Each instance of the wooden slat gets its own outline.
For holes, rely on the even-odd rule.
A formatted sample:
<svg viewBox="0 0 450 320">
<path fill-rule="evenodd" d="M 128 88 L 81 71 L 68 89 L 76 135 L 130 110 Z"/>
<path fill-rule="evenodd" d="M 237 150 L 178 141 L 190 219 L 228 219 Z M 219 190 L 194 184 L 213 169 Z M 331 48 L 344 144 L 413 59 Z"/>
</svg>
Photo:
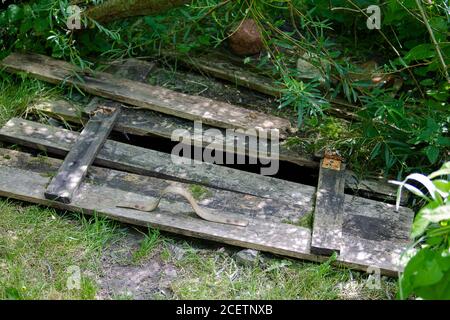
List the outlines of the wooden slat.
<svg viewBox="0 0 450 320">
<path fill-rule="evenodd" d="M 194 56 L 196 57 L 182 55 L 178 55 L 175 57 L 185 64 L 200 71 L 223 80 L 229 81 L 238 85 L 272 96 L 279 97 L 281 94 L 280 88 L 277 88 L 273 79 L 250 72 L 246 71 L 230 61 L 226 61 L 222 56 L 208 54 L 201 56 Z"/>
<path fill-rule="evenodd" d="M 345 180 L 344 175 L 344 165 L 339 162 L 336 169 L 324 167 L 323 160 L 320 168 L 314 213 L 314 220 L 312 234 L 311 252 L 322 255 L 330 255 L 334 252 L 340 253 L 342 238 L 342 227 L 344 212 L 344 202 L 345 198 L 344 189 Z"/>
<path fill-rule="evenodd" d="M 144 83 L 147 83 L 150 72 L 154 69 L 155 65 L 153 62 L 150 62 L 133 58 L 127 58 L 127 59 L 116 61 L 111 62 L 105 71 L 109 73 L 113 74 L 117 77 L 121 77 L 127 79 Z"/>
<path fill-rule="evenodd" d="M 191 120 L 198 120 L 211 125 L 224 128 L 252 129 L 256 132 L 266 131 L 272 129 L 278 129 L 282 132 L 291 128 L 288 120 L 249 110 L 214 100 L 196 96 L 192 96 L 126 79 L 119 79 L 107 73 L 100 72 L 90 73 L 82 73 L 69 63 L 53 59 L 41 55 L 12 53 L 0 63 L 8 72 L 25 72 L 42 80 L 57 84 L 63 83 L 76 86 L 92 94 L 136 106 Z M 79 72 L 78 77 L 73 74 Z"/>
<path fill-rule="evenodd" d="M 207 137 L 203 132 L 201 136 L 194 135 L 194 123 L 188 120 L 148 110 L 140 110 L 124 108 L 119 116 L 114 130 L 119 132 L 143 136 L 148 136 L 148 135 L 171 139 L 174 130 L 184 130 L 191 135 L 186 137 L 192 145 L 202 145 L 206 147 L 210 145 L 211 136 Z M 83 110 L 69 102 L 64 100 L 55 100 L 53 101 L 38 101 L 32 107 L 32 111 L 39 113 L 43 113 L 51 117 L 74 123 L 82 123 L 85 121 L 86 113 L 90 108 Z M 279 160 L 290 162 L 302 166 L 314 168 L 318 167 L 318 162 L 311 156 L 288 149 L 283 143 L 279 143 L 279 153 L 273 153 L 272 157 L 278 156 Z M 248 156 L 257 152 L 246 140 L 238 137 L 235 140 L 227 139 L 221 145 L 224 150 L 234 150 L 235 154 Z M 202 125 L 203 131 L 210 130 L 212 126 Z M 221 131 L 221 136 L 226 137 L 225 130 L 215 128 L 213 129 Z M 260 154 L 259 158 L 263 159 L 267 159 L 264 154 Z"/>
<path fill-rule="evenodd" d="M 243 215 L 247 218 L 256 218 L 274 222 L 294 221 L 300 219 L 307 212 L 301 212 L 297 206 L 282 199 L 270 199 L 229 191 L 206 187 L 200 187 L 194 184 L 182 183 L 177 182 L 181 187 L 192 192 L 200 206 L 206 208 L 209 212 L 225 211 L 238 215 Z M 121 171 L 109 170 L 101 167 L 91 166 L 84 181 L 150 197 L 158 198 L 163 190 L 175 181 L 133 174 Z M 44 176 L 51 176 L 57 171 L 61 164 L 61 160 L 40 155 L 35 158 L 27 153 L 0 148 L 0 165 L 15 167 L 28 170 Z M 193 211 L 183 198 L 169 196 L 163 200 L 176 204 L 176 210 L 188 213 Z"/>
<path fill-rule="evenodd" d="M 201 163 L 179 164 L 175 163 L 171 155 L 169 154 L 114 141 L 107 140 L 94 163 L 116 169 L 145 175 L 162 177 L 179 181 L 191 182 L 216 188 L 244 193 L 271 199 L 276 198 L 284 199 L 298 206 L 300 212 L 311 212 L 315 188 L 310 186 L 295 183 L 225 167 L 203 162 Z M 0 129 L 0 140 L 20 144 L 40 150 L 44 150 L 59 155 L 65 155 L 71 148 L 78 137 L 79 133 L 68 130 L 45 125 L 30 121 L 17 118 L 13 118 Z M 173 158 L 181 160 L 177 157 Z"/>
<path fill-rule="evenodd" d="M 147 79 L 154 67 L 154 63 L 149 62 L 131 58 L 123 60 L 114 61 L 109 65 L 105 71 L 112 74 L 116 77 L 119 77 L 138 82 L 145 83 Z M 83 110 L 83 114 L 89 114 L 95 110 L 99 106 L 104 103 L 105 99 L 98 97 L 94 97 Z M 119 113 L 122 114 L 123 110 Z M 110 99 L 105 101 L 111 101 Z"/>
<path fill-rule="evenodd" d="M 127 223 L 158 228 L 164 231 L 230 244 L 312 261 L 324 261 L 328 257 L 321 257 L 310 253 L 310 233 L 308 229 L 289 224 L 272 222 L 260 219 L 251 219 L 248 227 L 239 227 L 205 221 L 191 216 L 189 204 L 178 198 L 164 199 L 157 211 L 150 213 L 115 207 L 124 202 L 144 203 L 154 201 L 156 197 L 146 194 L 146 191 L 134 192 L 135 185 L 142 177 L 137 175 L 122 173 L 109 169 L 92 167 L 92 175 L 82 183 L 71 204 L 66 204 L 49 200 L 44 197 L 45 188 L 49 181 L 49 177 L 62 160 L 36 158 L 27 160 L 22 152 L 0 149 L 0 196 L 36 203 L 62 209 L 90 214 L 94 213 Z M 396 240 L 386 238 L 382 241 L 370 240 L 357 236 L 346 235 L 349 230 L 344 228 L 341 254 L 334 263 L 364 271 L 373 271 L 367 268 L 379 268 L 382 274 L 396 276 L 401 267 L 399 258 L 407 243 L 399 233 Z M 365 216 L 370 215 L 370 200 L 364 199 L 349 200 L 345 203 L 357 210 L 364 210 Z M 375 209 L 375 215 L 390 216 L 394 212 L 388 212 L 379 205 Z M 410 212 L 400 209 L 400 215 L 408 221 L 411 217 Z M 238 214 L 225 209 L 221 213 L 231 215 Z M 43 166 L 50 171 L 45 175 L 41 170 Z M 108 185 L 102 185 L 105 178 L 110 181 Z M 352 220 L 352 215 L 345 220 Z M 53 164 L 43 165 L 49 161 Z M 398 226 L 402 227 L 400 218 Z"/>
<path fill-rule="evenodd" d="M 97 213 L 124 222 L 144 226 L 151 226 L 165 231 L 217 241 L 295 257 L 314 259 L 309 253 L 309 241 L 310 237 L 308 229 L 286 224 L 275 223 L 262 220 L 251 220 L 247 227 L 240 227 L 210 222 L 191 216 L 186 210 L 181 211 L 179 206 L 163 201 L 157 211 L 150 213 L 115 207 L 122 203 L 135 202 L 133 203 L 153 202 L 156 198 L 99 185 L 92 183 L 83 183 L 70 204 L 63 203 L 49 200 L 44 197 L 45 186 L 49 183 L 49 178 L 26 170 L 0 166 L 0 196 L 32 202 L 62 209 L 90 214 Z"/>
<path fill-rule="evenodd" d="M 251 70 L 251 66 L 243 65 L 242 60 L 238 61 L 230 56 L 221 52 L 214 51 L 201 55 L 194 56 L 181 54 L 172 52 L 162 51 L 163 55 L 181 62 L 185 65 L 200 72 L 235 84 L 244 87 L 272 96 L 277 97 L 281 96 L 282 92 L 282 88 L 278 85 L 274 79 Z M 357 107 L 342 99 L 336 98 L 326 97 L 330 103 L 330 107 L 324 112 L 334 115 L 340 118 L 351 120 L 357 120 L 358 116 L 356 115 Z"/>
<path fill-rule="evenodd" d="M 115 102 L 111 102 L 98 107 L 94 112 L 93 116 L 88 122 L 71 148 L 56 175 L 51 181 L 45 192 L 45 196 L 47 199 L 70 203 L 73 195 L 79 187 L 89 168 L 97 156 L 113 127 L 121 108 L 120 104 Z"/>
</svg>

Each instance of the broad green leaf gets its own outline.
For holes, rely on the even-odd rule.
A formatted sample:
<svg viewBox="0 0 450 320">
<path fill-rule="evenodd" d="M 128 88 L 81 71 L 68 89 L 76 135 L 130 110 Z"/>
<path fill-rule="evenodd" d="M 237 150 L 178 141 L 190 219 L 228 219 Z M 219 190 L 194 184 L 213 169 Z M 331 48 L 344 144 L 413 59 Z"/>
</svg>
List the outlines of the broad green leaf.
<svg viewBox="0 0 450 320">
<path fill-rule="evenodd" d="M 448 29 L 448 23 L 444 17 L 438 17 L 432 17 L 429 21 L 430 25 L 433 29 L 433 32 L 437 42 L 441 42 L 446 40 Z"/>
<path fill-rule="evenodd" d="M 444 275 L 439 264 L 438 260 L 440 256 L 440 252 L 439 252 L 426 248 L 419 251 L 411 258 L 406 266 L 404 271 L 404 275 L 410 278 L 411 285 L 415 288 L 432 285 L 437 283 L 441 280 Z"/>
<path fill-rule="evenodd" d="M 441 146 L 450 147 L 450 138 L 448 137 L 439 136 L 436 140 L 437 143 Z"/>
<path fill-rule="evenodd" d="M 22 8 L 18 6 L 13 4 L 8 7 L 7 11 L 9 22 L 12 23 L 16 22 L 22 19 L 24 15 L 23 9 Z"/>
<path fill-rule="evenodd" d="M 411 234 L 411 238 L 415 239 L 421 236 L 426 230 L 430 223 L 428 219 L 423 218 L 423 214 L 419 211 L 419 212 L 416 216 L 413 223 L 412 228 Z"/>
<path fill-rule="evenodd" d="M 424 150 L 424 151 L 430 163 L 433 164 L 436 162 L 439 156 L 440 151 L 438 147 L 429 145 Z"/>
<path fill-rule="evenodd" d="M 434 223 L 437 223 L 441 221 L 450 219 L 450 204 L 446 204 L 448 205 L 439 206 L 435 208 L 430 208 L 422 209 L 422 217 L 427 220 Z"/>
<path fill-rule="evenodd" d="M 405 55 L 404 60 L 408 63 L 412 61 L 432 58 L 434 57 L 436 53 L 434 48 L 432 44 L 425 43 L 417 46 L 413 48 Z"/>
<path fill-rule="evenodd" d="M 443 197 L 446 198 L 448 198 L 450 190 L 450 181 L 441 179 L 437 179 L 433 180 L 433 183 L 436 187 L 437 188 L 444 193 L 447 193 L 447 195 Z"/>
<path fill-rule="evenodd" d="M 430 286 L 420 287 L 415 290 L 415 292 L 419 297 L 423 299 L 438 300 L 450 300 L 450 271 L 447 271 L 439 282 L 435 284 Z"/>
</svg>

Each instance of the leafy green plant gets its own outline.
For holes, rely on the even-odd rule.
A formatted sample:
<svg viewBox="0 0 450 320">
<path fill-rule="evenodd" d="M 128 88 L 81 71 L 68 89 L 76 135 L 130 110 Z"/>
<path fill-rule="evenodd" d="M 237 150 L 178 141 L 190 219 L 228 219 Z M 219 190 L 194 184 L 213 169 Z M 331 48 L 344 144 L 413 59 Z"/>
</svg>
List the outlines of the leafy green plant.
<svg viewBox="0 0 450 320">
<path fill-rule="evenodd" d="M 415 239 L 419 247 L 415 253 L 409 260 L 399 279 L 399 297 L 404 300 L 412 295 L 425 299 L 450 299 L 450 184 L 450 162 L 446 162 L 440 169 L 427 176 L 416 173 L 409 175 L 403 182 L 393 182 L 400 185 L 397 201 L 397 209 L 399 205 L 402 188 L 408 189 L 427 203 L 419 210 L 414 220 L 411 237 Z M 418 187 L 417 183 L 421 184 L 423 188 Z M 415 185 L 409 182 L 416 181 Z"/>
<path fill-rule="evenodd" d="M 281 90 L 282 94 L 279 107 L 281 109 L 291 105 L 297 113 L 298 127 L 303 126 L 304 116 L 313 117 L 323 116 L 323 112 L 329 105 L 328 101 L 324 100 L 318 87 L 321 84 L 317 81 L 313 81 L 306 83 L 291 77 L 285 76 L 283 80 L 285 87 Z"/>
<path fill-rule="evenodd" d="M 95 21 L 82 16 L 81 19 L 83 30 L 81 35 L 76 32 L 67 29 L 67 21 L 69 17 L 68 7 L 70 6 L 70 0 L 64 0 L 54 1 L 52 0 L 33 0 L 23 3 L 10 5 L 4 10 L 0 10 L 0 59 L 8 55 L 10 51 L 30 51 L 49 54 L 56 58 L 63 58 L 68 59 L 73 63 L 83 68 L 90 66 L 81 53 L 104 52 L 111 49 L 112 44 L 105 41 L 106 38 L 116 43 L 120 43 L 120 38 L 119 34 L 104 27 Z M 83 49 L 80 47 L 79 43 L 89 45 Z"/>
</svg>

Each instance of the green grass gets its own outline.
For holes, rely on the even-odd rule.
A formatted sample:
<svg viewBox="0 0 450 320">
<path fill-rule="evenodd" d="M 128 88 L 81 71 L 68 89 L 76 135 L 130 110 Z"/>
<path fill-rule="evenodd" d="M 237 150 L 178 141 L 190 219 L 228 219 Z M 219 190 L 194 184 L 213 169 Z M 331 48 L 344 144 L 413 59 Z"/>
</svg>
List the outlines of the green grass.
<svg viewBox="0 0 450 320">
<path fill-rule="evenodd" d="M 237 265 L 232 254 L 225 252 L 209 251 L 199 251 L 188 247 L 186 257 L 175 264 L 182 269 L 182 274 L 173 285 L 173 290 L 178 298 L 187 299 L 386 299 L 395 296 L 396 284 L 395 280 L 382 278 L 380 289 L 371 289 L 366 285 L 368 276 L 354 271 L 332 267 L 329 262 L 321 264 L 305 262 L 295 260 L 279 258 L 263 254 L 264 259 L 262 264 L 257 264 L 251 267 Z"/>
<path fill-rule="evenodd" d="M 65 216 L 57 213 L 52 209 L 48 209 L 38 206 L 0 200 L 0 299 L 94 299 L 98 288 L 92 274 L 98 265 L 101 251 L 105 244 L 120 234 L 115 229 L 115 224 L 108 220 L 96 217 L 77 219 L 76 215 Z M 81 278 L 79 290 L 76 286 L 71 289 L 67 284 L 71 276 L 75 275 L 73 268 L 79 268 Z"/>
<path fill-rule="evenodd" d="M 160 235 L 159 230 L 157 229 L 152 229 L 150 228 L 147 234 L 146 234 L 139 247 L 132 255 L 132 259 L 133 263 L 138 263 L 145 259 L 147 257 L 152 253 L 154 252 L 154 251 L 162 241 Z"/>
<path fill-rule="evenodd" d="M 4 73 L 0 73 L 0 124 L 1 126 L 11 118 L 25 114 L 32 102 L 39 98 L 44 98 L 53 96 L 61 90 L 56 87 L 51 87 L 43 82 L 24 76 L 17 76 L 18 81 L 14 81 Z"/>
</svg>

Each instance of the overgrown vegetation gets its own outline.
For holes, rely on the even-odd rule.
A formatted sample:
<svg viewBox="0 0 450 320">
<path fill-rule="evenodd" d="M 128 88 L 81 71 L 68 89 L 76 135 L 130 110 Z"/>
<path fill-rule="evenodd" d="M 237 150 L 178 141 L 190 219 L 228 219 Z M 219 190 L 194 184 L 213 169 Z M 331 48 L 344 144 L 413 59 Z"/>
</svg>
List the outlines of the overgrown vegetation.
<svg viewBox="0 0 450 320">
<path fill-rule="evenodd" d="M 266 51 L 257 56 L 242 58 L 245 63 L 276 80 L 281 87 L 280 108 L 292 108 L 296 113 L 301 132 L 311 131 L 328 118 L 324 113 L 331 105 L 344 110 L 348 103 L 357 107 L 351 111 L 357 114 L 358 120 L 345 125 L 351 137 L 344 133 L 337 136 L 321 135 L 325 146 L 339 148 L 357 171 L 363 163 L 365 171 L 369 168 L 374 174 L 395 175 L 400 178 L 410 172 L 419 170 L 429 172 L 448 157 L 449 91 L 448 67 L 450 51 L 448 37 L 449 7 L 446 1 L 425 2 L 413 0 L 401 1 L 395 0 L 383 1 L 349 0 L 327 1 L 294 0 L 278 1 L 260 0 L 256 1 L 244 0 L 233 1 L 201 0 L 157 15 L 125 19 L 110 23 L 107 27 L 82 16 L 83 31 L 67 31 L 68 1 L 35 0 L 8 6 L 0 15 L 2 57 L 12 50 L 26 50 L 46 53 L 58 58 L 66 58 L 83 67 L 91 66 L 92 57 L 100 55 L 106 58 L 154 54 L 161 51 L 174 50 L 180 53 L 193 55 L 208 48 L 227 46 L 226 40 L 244 18 L 254 18 L 262 32 Z M 379 5 L 381 9 L 381 29 L 369 30 L 365 24 L 369 15 L 366 11 L 367 5 Z M 305 59 L 316 71 L 316 77 L 303 78 L 305 70 L 299 70 L 296 65 L 299 58 Z M 97 1 L 84 1 L 80 5 L 92 3 Z M 310 149 L 317 149 L 317 145 L 311 143 Z"/>
<path fill-rule="evenodd" d="M 411 174 L 400 184 L 399 196 L 403 186 L 424 200 L 426 204 L 420 209 L 415 218 L 412 231 L 412 237 L 420 246 L 412 255 L 407 264 L 403 273 L 400 278 L 400 298 L 404 299 L 413 294 L 424 299 L 450 299 L 450 204 L 448 200 L 450 193 L 450 162 L 446 162 L 440 169 L 427 176 L 420 174 Z M 413 183 L 420 183 L 421 189 Z M 422 188 L 426 189 L 424 193 Z"/>
<path fill-rule="evenodd" d="M 157 15 L 127 18 L 104 25 L 83 16 L 81 23 L 84 29 L 76 31 L 67 30 L 69 0 L 31 0 L 2 4 L 0 11 L 0 59 L 13 51 L 33 51 L 68 60 L 82 68 L 94 68 L 97 61 L 133 56 L 154 56 L 167 52 L 186 55 L 194 55 L 214 48 L 227 49 L 227 39 L 244 18 L 251 18 L 257 23 L 262 34 L 265 50 L 257 55 L 240 58 L 244 65 L 274 80 L 274 85 L 280 88 L 279 108 L 294 115 L 300 131 L 286 140 L 291 148 L 298 146 L 313 153 L 327 148 L 338 149 L 350 163 L 349 168 L 367 174 L 390 176 L 400 180 L 412 172 L 431 173 L 448 160 L 450 143 L 449 131 L 450 117 L 450 82 L 448 71 L 450 60 L 449 23 L 449 1 L 394 0 L 279 0 L 199 0 Z M 87 277 L 78 293 L 62 291 L 65 268 L 75 262 L 82 265 L 98 254 L 114 231 L 105 221 L 84 219 L 81 227 L 77 227 L 53 214 L 51 210 L 34 207 L 21 207 L 0 201 L 0 214 L 8 219 L 0 219 L 0 233 L 9 234 L 0 238 L 0 298 L 91 298 L 95 296 L 94 284 Z M 178 264 L 194 277 L 184 278 L 176 284 L 177 295 L 184 298 L 215 297 L 267 298 L 304 297 L 336 298 L 335 284 L 349 279 L 341 273 L 332 271 L 328 267 L 275 260 L 272 266 L 238 269 L 229 256 L 206 256 L 194 252 Z M 415 221 L 413 235 L 421 249 L 412 257 L 401 279 L 400 298 L 414 295 L 425 298 L 441 298 L 448 294 L 449 270 L 448 181 L 440 179 L 431 182 L 421 176 L 430 195 L 414 190 L 428 202 L 419 212 Z M 0 72 L 0 126 L 12 116 L 23 115 L 31 100 L 59 92 L 39 81 L 20 76 L 13 77 Z M 133 263 L 139 263 L 163 244 L 158 233 L 151 231 L 133 256 Z M 367 5 L 379 5 L 381 9 L 381 29 L 368 30 L 367 25 Z M 36 227 L 33 238 L 24 237 L 25 227 L 18 235 L 7 233 L 29 223 Z M 319 291 L 310 294 L 302 287 L 294 287 L 291 279 L 307 279 L 304 284 Z M 34 240 L 48 248 L 32 254 L 27 248 Z M 26 262 L 26 257 L 39 261 L 39 275 Z M 195 185 L 191 192 L 200 199 L 205 191 Z M 200 278 L 209 278 L 217 287 L 208 287 Z M 100 1 L 79 1 L 81 8 Z M 310 215 L 299 224 L 311 224 Z M 283 283 L 285 296 L 275 284 Z M 66 255 L 70 259 L 58 261 L 58 255 Z M 316 275 L 324 276 L 327 280 L 322 284 Z M 189 263 L 196 263 L 196 268 L 189 269 Z M 64 238 L 60 229 L 70 234 Z M 50 225 L 48 238 L 43 236 Z M 448 164 L 442 169 L 448 174 Z M 56 240 L 65 244 L 58 247 Z"/>
</svg>

